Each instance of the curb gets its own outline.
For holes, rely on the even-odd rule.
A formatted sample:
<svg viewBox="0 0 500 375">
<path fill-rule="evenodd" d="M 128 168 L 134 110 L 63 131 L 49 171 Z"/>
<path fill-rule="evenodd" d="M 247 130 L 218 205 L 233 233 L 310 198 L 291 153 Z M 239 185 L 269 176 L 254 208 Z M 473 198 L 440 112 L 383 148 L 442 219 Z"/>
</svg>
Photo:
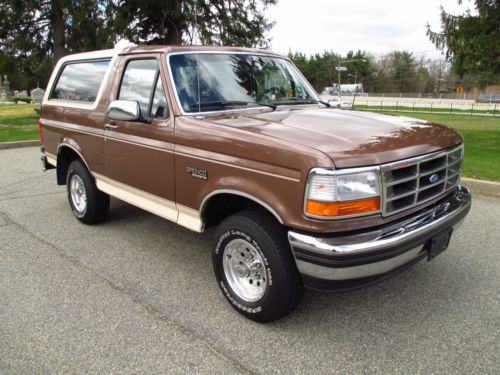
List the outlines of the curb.
<svg viewBox="0 0 500 375">
<path fill-rule="evenodd" d="M 0 142 L 0 150 L 11 149 L 17 148 L 32 147 L 41 145 L 39 140 L 32 140 L 30 141 L 25 141 L 5 142 Z"/>
<path fill-rule="evenodd" d="M 491 181 L 479 180 L 470 178 L 462 177 L 460 181 L 465 186 L 470 189 L 471 192 L 476 194 L 489 196 L 500 197 L 500 183 Z"/>
</svg>

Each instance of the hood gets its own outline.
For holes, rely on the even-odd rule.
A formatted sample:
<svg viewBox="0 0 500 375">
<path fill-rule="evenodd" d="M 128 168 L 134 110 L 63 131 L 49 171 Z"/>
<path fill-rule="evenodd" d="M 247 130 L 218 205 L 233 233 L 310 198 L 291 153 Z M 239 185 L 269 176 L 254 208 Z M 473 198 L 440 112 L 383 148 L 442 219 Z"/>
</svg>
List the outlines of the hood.
<svg viewBox="0 0 500 375">
<path fill-rule="evenodd" d="M 364 166 L 386 163 L 420 155 L 456 145 L 462 142 L 460 134 L 451 128 L 408 117 L 394 116 L 365 112 L 361 112 L 322 108 L 308 108 L 302 109 L 280 110 L 255 114 L 236 114 L 232 113 L 224 116 L 206 118 L 205 121 L 238 128 L 314 148 L 330 156 L 337 168 Z"/>
</svg>

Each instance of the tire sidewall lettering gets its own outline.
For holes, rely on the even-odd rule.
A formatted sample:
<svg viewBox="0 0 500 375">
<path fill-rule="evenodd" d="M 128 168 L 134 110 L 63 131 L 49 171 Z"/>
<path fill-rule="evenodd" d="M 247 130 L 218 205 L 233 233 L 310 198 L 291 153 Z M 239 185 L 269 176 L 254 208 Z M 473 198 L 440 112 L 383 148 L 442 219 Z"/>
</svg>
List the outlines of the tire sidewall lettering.
<svg viewBox="0 0 500 375">
<path fill-rule="evenodd" d="M 258 242 L 252 238 L 249 234 L 241 230 L 233 229 L 229 229 L 220 235 L 214 250 L 216 255 L 219 257 L 219 264 L 222 265 L 222 257 L 226 244 L 230 242 L 231 240 L 239 238 L 243 239 L 251 244 L 259 253 L 264 263 L 267 275 L 268 283 L 268 290 L 273 286 L 272 271 L 267 257 L 260 247 Z M 266 297 L 267 293 L 258 301 L 259 305 L 255 306 L 244 306 L 245 302 L 240 300 L 237 296 L 225 282 L 225 275 L 222 276 L 219 283 L 225 297 L 238 309 L 246 313 L 253 314 L 260 313 L 264 308 L 260 305 Z"/>
<path fill-rule="evenodd" d="M 246 312 L 247 313 L 254 314 L 258 313 L 262 311 L 262 307 L 260 305 L 256 307 L 248 307 L 243 305 L 235 299 L 229 291 L 224 282 L 221 279 L 220 283 L 221 289 L 222 289 L 224 294 L 229 301 L 236 307 L 241 310 Z"/>
</svg>

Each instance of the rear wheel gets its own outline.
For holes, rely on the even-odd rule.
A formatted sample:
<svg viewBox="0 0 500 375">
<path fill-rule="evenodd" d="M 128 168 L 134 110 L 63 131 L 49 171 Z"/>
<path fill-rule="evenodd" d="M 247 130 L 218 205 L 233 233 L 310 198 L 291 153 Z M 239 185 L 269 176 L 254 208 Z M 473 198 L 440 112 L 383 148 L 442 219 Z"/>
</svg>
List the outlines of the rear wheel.
<svg viewBox="0 0 500 375">
<path fill-rule="evenodd" d="M 80 161 L 77 160 L 72 162 L 68 168 L 67 177 L 67 190 L 69 203 L 75 216 L 82 222 L 86 224 L 94 224 L 103 221 L 107 216 L 109 209 L 109 196 L 97 189 L 93 178 L 85 167 Z"/>
<path fill-rule="evenodd" d="M 252 320 L 260 322 L 268 322 L 276 320 L 293 311 L 300 301 L 303 293 L 303 286 L 289 247 L 283 227 L 272 217 L 260 211 L 245 211 L 233 215 L 224 220 L 219 226 L 215 235 L 214 248 L 212 256 L 215 275 L 222 292 L 236 310 Z"/>
</svg>

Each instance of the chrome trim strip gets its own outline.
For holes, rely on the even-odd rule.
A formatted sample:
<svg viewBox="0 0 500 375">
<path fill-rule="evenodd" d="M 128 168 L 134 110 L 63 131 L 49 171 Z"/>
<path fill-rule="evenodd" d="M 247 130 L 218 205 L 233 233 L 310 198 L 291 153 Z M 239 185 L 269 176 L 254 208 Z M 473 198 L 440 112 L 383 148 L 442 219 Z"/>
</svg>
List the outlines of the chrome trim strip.
<svg viewBox="0 0 500 375">
<path fill-rule="evenodd" d="M 395 181 L 388 182 L 386 185 L 387 187 L 402 183 L 414 180 L 416 179 L 417 175 L 415 174 L 410 177 Z"/>
<path fill-rule="evenodd" d="M 424 177 L 432 174 L 446 169 L 447 165 L 445 165 L 438 168 L 436 168 L 430 171 L 424 172 L 426 173 L 421 173 L 419 177 Z"/>
<path fill-rule="evenodd" d="M 336 244 L 327 243 L 328 239 L 318 238 L 312 235 L 299 233 L 292 230 L 288 231 L 288 237 L 291 247 L 333 256 L 337 254 L 359 254 L 379 251 L 391 247 L 396 248 L 402 244 L 414 240 L 430 232 L 434 227 L 452 220 L 470 207 L 471 203 L 471 196 L 469 191 L 461 186 L 457 192 L 457 196 L 425 212 L 402 223 L 398 230 L 386 233 L 380 232 L 374 232 L 378 237 L 364 242 L 352 242 L 353 238 L 349 238 L 335 237 Z M 368 232 L 364 234 L 367 239 L 370 233 Z M 350 239 L 352 243 L 348 243 Z"/>
<path fill-rule="evenodd" d="M 387 203 L 388 202 L 409 196 L 415 194 L 415 193 L 416 192 L 413 191 L 409 192 L 393 196 L 386 198 Z"/>
<path fill-rule="evenodd" d="M 336 268 L 325 267 L 315 264 L 300 260 L 296 260 L 297 266 L 300 273 L 324 280 L 337 280 L 337 281 L 354 279 L 368 277 L 386 273 L 403 265 L 410 262 L 420 256 L 424 246 L 419 246 L 415 248 L 403 253 L 398 256 L 377 262 L 350 267 Z"/>
<path fill-rule="evenodd" d="M 325 259 L 325 255 L 329 256 L 326 260 L 337 260 L 339 256 L 354 255 L 353 262 L 358 254 L 360 259 L 368 259 L 373 253 L 392 250 L 415 243 L 415 247 L 393 257 L 349 267 L 348 262 L 339 267 L 332 265 L 323 265 L 307 261 L 307 257 L 297 259 L 300 252 L 293 252 L 298 268 L 302 274 L 325 280 L 346 280 L 373 276 L 389 272 L 423 255 L 423 241 L 429 240 L 426 236 L 431 235 L 435 227 L 443 225 L 445 228 L 447 222 L 454 222 L 453 231 L 457 230 L 463 223 L 463 217 L 458 221 L 454 220 L 471 206 L 471 194 L 466 188 L 460 187 L 455 197 L 444 202 L 440 205 L 403 223 L 398 227 L 391 226 L 385 234 L 382 229 L 355 235 L 340 236 L 329 238 L 317 238 L 313 235 L 299 233 L 292 231 L 288 231 L 288 237 L 292 250 L 301 249 L 311 252 L 311 256 L 314 260 L 314 253 L 318 254 L 317 260 Z M 375 234 L 376 238 L 370 240 Z"/>
<path fill-rule="evenodd" d="M 442 180 L 432 184 L 427 185 L 420 187 L 418 192 L 424 191 L 428 189 L 432 188 L 441 184 L 446 184 L 447 180 L 445 179 Z"/>
<path fill-rule="evenodd" d="M 263 201 L 247 193 L 242 192 L 237 190 L 229 189 L 220 189 L 212 192 L 205 197 L 200 205 L 200 209 L 201 217 L 203 217 L 205 212 L 204 212 L 209 199 L 214 196 L 220 194 L 232 194 L 244 197 L 254 201 L 262 206 L 275 216 L 279 223 L 284 224 L 284 222 L 278 213 L 269 205 Z"/>
</svg>

